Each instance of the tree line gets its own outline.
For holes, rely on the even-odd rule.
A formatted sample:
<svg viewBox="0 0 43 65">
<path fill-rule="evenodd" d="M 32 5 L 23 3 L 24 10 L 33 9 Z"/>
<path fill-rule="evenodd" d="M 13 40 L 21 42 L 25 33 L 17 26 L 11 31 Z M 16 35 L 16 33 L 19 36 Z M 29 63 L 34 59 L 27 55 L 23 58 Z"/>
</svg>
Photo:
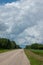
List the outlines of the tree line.
<svg viewBox="0 0 43 65">
<path fill-rule="evenodd" d="M 8 39 L 4 38 L 0 38 L 0 49 L 19 49 L 20 47 L 21 46 L 17 45 L 15 41 L 11 41 Z"/>
<path fill-rule="evenodd" d="M 25 48 L 28 49 L 38 49 L 43 50 L 43 44 L 33 43 L 35 44 L 28 45 L 27 44 Z"/>
</svg>

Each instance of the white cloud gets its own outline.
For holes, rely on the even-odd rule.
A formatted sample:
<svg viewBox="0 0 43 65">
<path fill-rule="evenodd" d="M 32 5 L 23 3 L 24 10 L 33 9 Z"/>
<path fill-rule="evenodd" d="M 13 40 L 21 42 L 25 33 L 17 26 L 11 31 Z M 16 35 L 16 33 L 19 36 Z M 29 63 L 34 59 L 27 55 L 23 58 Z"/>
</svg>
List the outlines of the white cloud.
<svg viewBox="0 0 43 65">
<path fill-rule="evenodd" d="M 43 42 L 43 0 L 42 1 L 38 0 L 20 0 L 20 1 L 9 3 L 3 4 L 5 5 L 0 5 L 0 37 L 5 37 L 18 41 L 18 44 L 24 44 L 22 43 L 28 44 L 34 42 Z M 19 38 L 19 42 L 18 40 Z M 21 39 L 21 43 L 20 41 Z M 2 31 L 3 31 L 3 32 L 2 33 Z"/>
</svg>

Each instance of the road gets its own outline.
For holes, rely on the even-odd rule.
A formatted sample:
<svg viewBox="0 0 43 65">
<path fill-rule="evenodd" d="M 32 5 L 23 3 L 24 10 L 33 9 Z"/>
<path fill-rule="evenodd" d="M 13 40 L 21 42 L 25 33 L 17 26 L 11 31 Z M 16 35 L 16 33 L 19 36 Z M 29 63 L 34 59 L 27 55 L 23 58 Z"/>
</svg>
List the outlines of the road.
<svg viewBox="0 0 43 65">
<path fill-rule="evenodd" d="M 3 53 L 0 53 L 0 65 L 30 65 L 29 59 L 28 61 L 26 54 L 25 56 L 25 54 L 23 49 L 18 49 L 20 50 L 15 50 Z"/>
</svg>

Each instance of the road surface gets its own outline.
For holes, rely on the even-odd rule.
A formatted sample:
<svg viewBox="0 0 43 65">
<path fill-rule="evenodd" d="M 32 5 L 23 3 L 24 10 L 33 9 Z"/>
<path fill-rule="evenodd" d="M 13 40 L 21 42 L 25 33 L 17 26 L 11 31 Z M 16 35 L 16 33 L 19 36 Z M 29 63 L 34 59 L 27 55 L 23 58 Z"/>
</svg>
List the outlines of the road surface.
<svg viewBox="0 0 43 65">
<path fill-rule="evenodd" d="M 14 50 L 9 52 L 1 53 L 0 54 L 0 65 L 30 65 L 30 63 L 25 54 L 23 49 L 18 49 L 20 50 Z"/>
</svg>

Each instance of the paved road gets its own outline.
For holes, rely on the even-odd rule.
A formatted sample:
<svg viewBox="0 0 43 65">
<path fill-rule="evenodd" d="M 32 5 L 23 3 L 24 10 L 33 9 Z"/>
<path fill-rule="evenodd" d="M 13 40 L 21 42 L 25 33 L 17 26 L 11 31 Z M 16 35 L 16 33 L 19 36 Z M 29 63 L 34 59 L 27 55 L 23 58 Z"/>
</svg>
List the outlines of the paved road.
<svg viewBox="0 0 43 65">
<path fill-rule="evenodd" d="M 23 49 L 18 49 L 20 50 L 14 50 L 9 52 L 3 53 L 0 54 L 0 65 L 30 65 L 30 63 L 27 58 L 25 54 Z"/>
</svg>

